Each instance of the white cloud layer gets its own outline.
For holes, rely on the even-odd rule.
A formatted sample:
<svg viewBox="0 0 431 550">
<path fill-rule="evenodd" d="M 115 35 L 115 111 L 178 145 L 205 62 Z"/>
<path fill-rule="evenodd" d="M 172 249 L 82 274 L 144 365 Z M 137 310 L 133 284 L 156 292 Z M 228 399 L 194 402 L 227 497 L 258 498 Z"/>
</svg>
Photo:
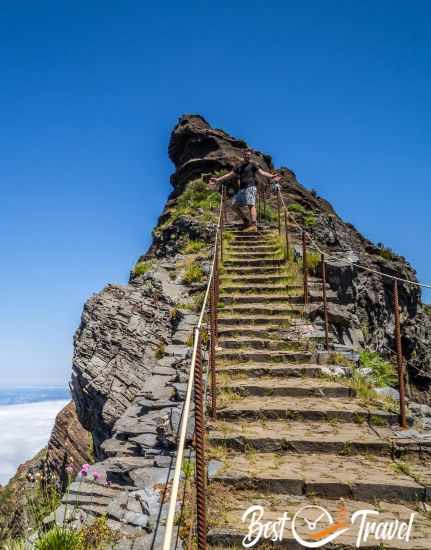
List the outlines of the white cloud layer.
<svg viewBox="0 0 431 550">
<path fill-rule="evenodd" d="M 31 458 L 42 448 L 47 444 L 57 413 L 67 404 L 68 400 L 58 400 L 20 405 L 0 406 L 0 484 L 5 484 L 15 473 L 18 466 L 22 463 Z"/>
</svg>

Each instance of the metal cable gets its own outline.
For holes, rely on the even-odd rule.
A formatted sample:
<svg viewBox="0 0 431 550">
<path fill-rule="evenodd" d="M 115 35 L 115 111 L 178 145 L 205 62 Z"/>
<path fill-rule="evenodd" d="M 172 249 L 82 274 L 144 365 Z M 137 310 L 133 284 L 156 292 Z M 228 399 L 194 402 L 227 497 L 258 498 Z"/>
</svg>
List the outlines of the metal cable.
<svg viewBox="0 0 431 550">
<path fill-rule="evenodd" d="M 170 550 L 171 548 L 175 515 L 184 451 L 188 420 L 190 411 L 192 392 L 195 375 L 195 369 L 199 343 L 201 330 L 209 296 L 210 288 L 215 271 L 216 262 L 218 262 L 217 253 L 219 238 L 219 233 L 222 222 L 221 218 L 223 211 L 223 192 L 220 203 L 220 209 L 214 245 L 214 251 L 211 269 L 198 322 L 195 328 L 193 348 L 189 377 L 183 409 L 180 427 L 175 467 L 171 490 L 162 550 Z"/>
<path fill-rule="evenodd" d="M 309 233 L 299 225 L 295 218 L 290 213 L 287 208 L 280 190 L 278 190 L 282 203 L 283 207 L 287 213 L 288 218 L 289 217 L 299 230 L 304 232 L 312 245 L 319 253 L 324 255 L 328 259 L 332 259 L 333 261 L 344 262 L 347 264 L 362 270 L 366 271 L 397 281 L 402 282 L 423 288 L 431 289 L 431 284 L 426 284 L 409 280 L 392 275 L 386 274 L 382 272 L 360 264 L 346 258 L 342 258 L 324 252 L 316 243 Z"/>
</svg>

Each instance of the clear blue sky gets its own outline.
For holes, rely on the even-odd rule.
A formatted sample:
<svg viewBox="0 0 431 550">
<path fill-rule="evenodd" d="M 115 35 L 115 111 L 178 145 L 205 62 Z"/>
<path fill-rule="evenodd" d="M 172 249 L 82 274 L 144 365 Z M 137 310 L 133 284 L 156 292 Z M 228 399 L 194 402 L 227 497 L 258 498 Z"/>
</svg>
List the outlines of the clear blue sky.
<svg viewBox="0 0 431 550">
<path fill-rule="evenodd" d="M 0 19 L 1 113 L 0 156 L 0 290 L 0 367 L 2 384 L 62 384 L 69 380 L 73 337 L 84 301 L 108 282 L 126 283 L 130 267 L 148 245 L 150 232 L 170 190 L 169 176 L 173 168 L 167 156 L 168 136 L 180 113 L 202 113 L 211 123 L 249 141 L 252 146 L 272 154 L 276 165 L 288 165 L 303 183 L 331 201 L 339 213 L 369 237 L 394 248 L 416 265 L 421 281 L 431 281 L 429 238 L 431 232 L 429 183 L 431 174 L 431 37 L 429 30 L 431 3 L 423 1 L 309 1 L 163 2 L 157 3 L 78 0 L 74 2 L 2 2 Z"/>
</svg>

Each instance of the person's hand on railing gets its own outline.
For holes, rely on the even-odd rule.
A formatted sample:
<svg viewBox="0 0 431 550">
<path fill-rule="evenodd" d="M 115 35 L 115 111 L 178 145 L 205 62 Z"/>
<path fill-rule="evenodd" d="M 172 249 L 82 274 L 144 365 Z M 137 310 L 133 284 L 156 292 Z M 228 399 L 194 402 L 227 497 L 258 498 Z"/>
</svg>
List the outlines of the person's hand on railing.
<svg viewBox="0 0 431 550">
<path fill-rule="evenodd" d="M 282 177 L 281 175 L 277 173 L 273 173 L 271 178 L 273 182 L 277 182 L 281 181 Z"/>
<path fill-rule="evenodd" d="M 217 183 L 217 178 L 213 177 L 211 177 L 208 182 L 208 186 L 211 187 L 215 187 Z"/>
</svg>

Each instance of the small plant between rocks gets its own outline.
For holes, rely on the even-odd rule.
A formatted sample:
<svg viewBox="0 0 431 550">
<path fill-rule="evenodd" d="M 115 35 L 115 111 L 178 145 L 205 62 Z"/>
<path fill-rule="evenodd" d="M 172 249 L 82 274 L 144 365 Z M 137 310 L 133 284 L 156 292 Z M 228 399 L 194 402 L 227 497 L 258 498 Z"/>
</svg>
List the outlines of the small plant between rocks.
<svg viewBox="0 0 431 550">
<path fill-rule="evenodd" d="M 183 278 L 182 279 L 184 284 L 189 285 L 196 283 L 202 282 L 204 278 L 205 274 L 203 270 L 199 265 L 195 264 L 190 264 L 192 265 L 187 266 L 183 274 Z"/>
<path fill-rule="evenodd" d="M 146 273 L 150 270 L 152 266 L 152 262 L 150 261 L 139 261 L 135 266 L 133 270 L 133 275 L 138 276 Z"/>
</svg>

